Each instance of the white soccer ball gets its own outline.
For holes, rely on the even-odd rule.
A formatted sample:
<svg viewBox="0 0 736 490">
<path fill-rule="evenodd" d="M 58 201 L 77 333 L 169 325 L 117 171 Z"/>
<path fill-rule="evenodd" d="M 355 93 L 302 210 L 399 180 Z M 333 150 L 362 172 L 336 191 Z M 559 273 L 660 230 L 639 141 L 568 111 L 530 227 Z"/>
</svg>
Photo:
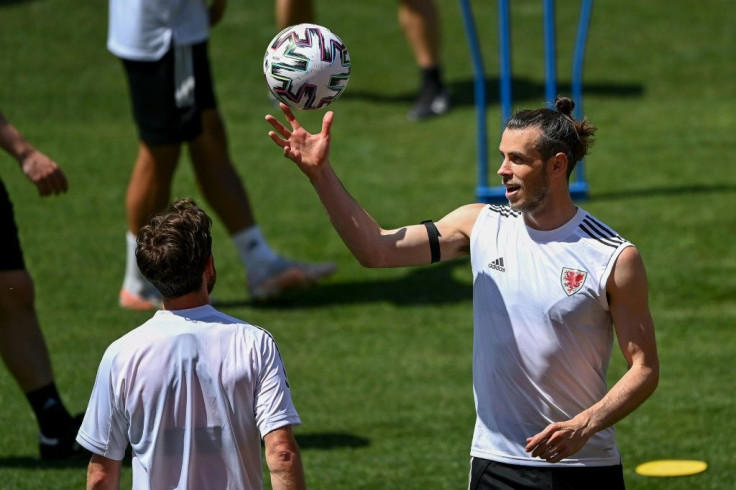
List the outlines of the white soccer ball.
<svg viewBox="0 0 736 490">
<path fill-rule="evenodd" d="M 324 108 L 339 97 L 347 86 L 351 69 L 350 57 L 344 43 L 330 30 L 320 25 L 304 23 L 286 28 L 273 38 L 266 50 L 263 63 L 264 73 L 269 89 L 275 98 L 293 108 L 308 110 Z"/>
</svg>

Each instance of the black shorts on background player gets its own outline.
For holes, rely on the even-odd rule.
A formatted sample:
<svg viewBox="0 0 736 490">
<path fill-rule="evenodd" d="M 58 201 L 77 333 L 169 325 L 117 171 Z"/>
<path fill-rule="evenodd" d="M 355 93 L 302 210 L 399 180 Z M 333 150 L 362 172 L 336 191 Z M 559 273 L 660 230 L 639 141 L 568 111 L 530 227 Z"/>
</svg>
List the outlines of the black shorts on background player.
<svg viewBox="0 0 736 490">
<path fill-rule="evenodd" d="M 11 204 L 6 188 L 0 179 L 0 271 L 25 270 L 25 264 L 19 240 L 17 227 L 14 219 L 12 202 Z"/>
<path fill-rule="evenodd" d="M 207 42 L 191 45 L 192 68 L 194 80 L 194 105 L 187 107 L 177 107 L 175 96 L 175 58 L 173 46 L 159 61 L 144 61 L 122 60 L 128 80 L 134 115 L 141 140 L 150 145 L 177 144 L 192 140 L 202 132 L 201 111 L 217 106 L 210 69 L 210 65 L 207 52 Z"/>
</svg>

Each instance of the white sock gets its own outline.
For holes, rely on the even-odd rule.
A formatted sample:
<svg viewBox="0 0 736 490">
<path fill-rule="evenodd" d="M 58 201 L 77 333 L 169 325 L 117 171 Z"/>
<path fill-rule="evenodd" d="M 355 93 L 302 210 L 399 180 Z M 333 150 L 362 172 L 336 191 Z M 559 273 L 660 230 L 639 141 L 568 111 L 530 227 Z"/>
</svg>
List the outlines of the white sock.
<svg viewBox="0 0 736 490">
<path fill-rule="evenodd" d="M 248 272 L 252 274 L 257 274 L 260 270 L 264 269 L 272 262 L 279 257 L 270 247 L 265 239 L 259 226 L 255 225 L 231 236 L 236 248 L 241 261 Z"/>
<path fill-rule="evenodd" d="M 158 294 L 155 288 L 142 274 L 138 268 L 135 253 L 137 244 L 135 236 L 129 230 L 126 234 L 126 264 L 124 280 L 122 288 L 129 292 L 138 295 L 143 295 Z"/>
</svg>

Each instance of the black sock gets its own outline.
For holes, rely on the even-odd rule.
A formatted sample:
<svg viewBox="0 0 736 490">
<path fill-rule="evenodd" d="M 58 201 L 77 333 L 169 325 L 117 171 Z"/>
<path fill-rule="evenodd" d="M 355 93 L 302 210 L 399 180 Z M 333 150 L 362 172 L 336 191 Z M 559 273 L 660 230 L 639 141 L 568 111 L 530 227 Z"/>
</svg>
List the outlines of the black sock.
<svg viewBox="0 0 736 490">
<path fill-rule="evenodd" d="M 63 405 L 54 382 L 41 388 L 26 393 L 26 396 L 35 413 L 40 429 L 44 436 L 51 437 L 57 436 L 63 434 L 68 428 L 72 421 L 72 417 Z"/>
<path fill-rule="evenodd" d="M 443 86 L 441 74 L 441 68 L 438 66 L 428 68 L 422 68 L 421 71 L 422 86 L 422 90 L 429 90 L 436 91 L 442 88 Z"/>
</svg>

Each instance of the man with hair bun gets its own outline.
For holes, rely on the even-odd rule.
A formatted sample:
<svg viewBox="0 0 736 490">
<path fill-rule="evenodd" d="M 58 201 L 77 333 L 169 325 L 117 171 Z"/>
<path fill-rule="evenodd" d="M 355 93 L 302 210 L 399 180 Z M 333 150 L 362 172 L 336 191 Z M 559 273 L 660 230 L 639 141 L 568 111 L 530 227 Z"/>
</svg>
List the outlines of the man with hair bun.
<svg viewBox="0 0 736 490">
<path fill-rule="evenodd" d="M 471 447 L 470 489 L 522 488 L 527 489 L 619 489 L 625 486 L 613 425 L 636 409 L 652 394 L 658 383 L 659 369 L 653 322 L 649 309 L 646 271 L 638 250 L 608 226 L 573 203 L 569 190 L 569 178 L 576 163 L 588 152 L 596 129 L 586 120 L 576 121 L 571 115 L 573 100 L 561 97 L 556 100 L 556 110 L 546 108 L 516 112 L 507 122 L 499 146 L 502 160 L 497 172 L 506 190 L 507 206 L 474 203 L 459 207 L 435 223 L 428 221 L 391 230 L 383 229 L 344 188 L 329 162 L 333 113 L 325 113 L 319 134 L 307 133 L 287 106 L 281 105 L 288 127 L 269 114 L 265 119 L 274 127 L 269 136 L 310 180 L 338 233 L 361 264 L 367 267 L 395 267 L 423 265 L 470 255 L 474 284 L 474 325 L 473 380 L 477 418 Z M 615 336 L 629 368 L 610 389 L 605 378 Z"/>
</svg>

